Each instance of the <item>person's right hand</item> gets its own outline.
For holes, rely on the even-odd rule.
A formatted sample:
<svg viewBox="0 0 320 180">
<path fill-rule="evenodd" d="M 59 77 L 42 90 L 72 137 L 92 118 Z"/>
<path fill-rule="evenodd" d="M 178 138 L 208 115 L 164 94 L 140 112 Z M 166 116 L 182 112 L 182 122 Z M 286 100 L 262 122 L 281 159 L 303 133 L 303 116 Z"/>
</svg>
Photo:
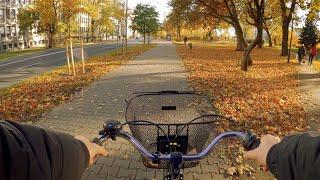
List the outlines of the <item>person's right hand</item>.
<svg viewBox="0 0 320 180">
<path fill-rule="evenodd" d="M 261 142 L 258 148 L 255 149 L 250 151 L 245 152 L 243 156 L 245 159 L 249 159 L 256 160 L 263 169 L 266 170 L 268 169 L 266 159 L 267 159 L 267 155 L 272 146 L 273 146 L 279 143 L 280 142 L 280 138 L 269 134 L 261 137 Z"/>
</svg>

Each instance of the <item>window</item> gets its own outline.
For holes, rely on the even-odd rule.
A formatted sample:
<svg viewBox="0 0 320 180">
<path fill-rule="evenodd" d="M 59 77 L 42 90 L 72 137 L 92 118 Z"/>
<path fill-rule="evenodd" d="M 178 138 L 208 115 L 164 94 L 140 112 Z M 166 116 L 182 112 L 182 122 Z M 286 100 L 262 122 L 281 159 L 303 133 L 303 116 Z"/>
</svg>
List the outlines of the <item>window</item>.
<svg viewBox="0 0 320 180">
<path fill-rule="evenodd" d="M 9 44 L 9 48 L 12 49 L 12 44 Z"/>
<path fill-rule="evenodd" d="M 6 34 L 10 34 L 11 30 L 11 28 L 12 27 L 8 26 L 6 28 Z"/>
<path fill-rule="evenodd" d="M 10 17 L 10 9 L 5 9 L 6 14 L 6 18 L 9 19 Z"/>
<path fill-rule="evenodd" d="M 16 26 L 12 26 L 12 33 L 15 34 L 16 34 Z"/>
<path fill-rule="evenodd" d="M 11 9 L 11 14 L 10 18 L 13 19 L 15 18 L 16 14 L 16 13 L 15 9 Z"/>
<path fill-rule="evenodd" d="M 37 45 L 37 41 L 34 41 L 34 45 Z"/>
<path fill-rule="evenodd" d="M 5 45 L 3 45 L 3 49 L 6 50 L 7 48 L 7 46 Z"/>
<path fill-rule="evenodd" d="M 4 19 L 4 9 L 0 9 L 0 19 Z"/>
<path fill-rule="evenodd" d="M 17 43 L 14 43 L 14 48 L 17 48 L 18 47 Z"/>
</svg>

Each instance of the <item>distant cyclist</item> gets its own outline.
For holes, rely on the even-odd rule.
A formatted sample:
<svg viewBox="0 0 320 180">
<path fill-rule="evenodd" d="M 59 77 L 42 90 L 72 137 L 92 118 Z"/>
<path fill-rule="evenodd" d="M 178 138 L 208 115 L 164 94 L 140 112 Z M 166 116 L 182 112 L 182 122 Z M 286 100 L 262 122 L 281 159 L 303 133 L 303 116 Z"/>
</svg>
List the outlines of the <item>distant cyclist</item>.
<svg viewBox="0 0 320 180">
<path fill-rule="evenodd" d="M 310 65 L 311 67 L 314 58 L 317 56 L 317 50 L 315 45 L 314 43 L 311 47 L 309 57 L 308 65 Z"/>
<path fill-rule="evenodd" d="M 184 38 L 184 45 L 186 45 L 188 40 L 186 36 Z"/>
<path fill-rule="evenodd" d="M 303 43 L 302 46 L 299 47 L 298 52 L 298 61 L 300 65 L 305 55 L 305 47 Z"/>
</svg>

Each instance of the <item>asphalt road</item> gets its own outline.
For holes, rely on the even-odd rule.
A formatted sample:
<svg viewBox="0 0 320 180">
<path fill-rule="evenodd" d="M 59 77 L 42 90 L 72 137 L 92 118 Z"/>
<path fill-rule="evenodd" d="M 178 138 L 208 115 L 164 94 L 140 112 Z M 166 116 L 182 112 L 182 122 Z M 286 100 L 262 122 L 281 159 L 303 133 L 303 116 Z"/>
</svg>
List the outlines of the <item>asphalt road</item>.
<svg viewBox="0 0 320 180">
<path fill-rule="evenodd" d="M 65 50 L 61 48 L 56 49 L 51 49 L 31 54 L 9 58 L 5 60 L 0 60 L 0 88 L 4 88 L 12 85 L 16 83 L 32 76 L 51 70 L 55 68 L 66 64 Z M 99 55 L 106 53 L 107 51 L 111 51 L 121 47 L 121 44 L 100 43 L 96 44 L 88 45 L 84 47 L 85 55 L 88 57 Z M 74 57 L 81 57 L 79 48 L 74 48 Z M 134 43 L 133 41 L 129 43 Z M 74 60 L 79 60 L 78 58 Z"/>
</svg>

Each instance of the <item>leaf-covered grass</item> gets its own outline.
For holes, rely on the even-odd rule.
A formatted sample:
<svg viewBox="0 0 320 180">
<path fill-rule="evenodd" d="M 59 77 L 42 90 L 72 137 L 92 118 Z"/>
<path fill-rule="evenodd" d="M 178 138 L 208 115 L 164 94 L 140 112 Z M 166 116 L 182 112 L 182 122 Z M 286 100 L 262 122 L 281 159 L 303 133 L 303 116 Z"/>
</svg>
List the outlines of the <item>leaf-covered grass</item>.
<svg viewBox="0 0 320 180">
<path fill-rule="evenodd" d="M 314 68 L 318 71 L 320 71 L 320 60 L 315 60 L 313 63 Z"/>
<path fill-rule="evenodd" d="M 286 57 L 279 57 L 279 50 L 269 48 L 255 49 L 252 54 L 253 64 L 247 73 L 240 70 L 240 61 L 243 56 L 243 52 L 236 52 L 234 47 L 223 47 L 195 46 L 191 51 L 184 46 L 179 46 L 177 50 L 183 60 L 185 66 L 190 73 L 188 79 L 193 88 L 215 97 L 214 104 L 222 114 L 235 117 L 239 123 L 239 127 L 243 130 L 251 130 L 257 133 L 274 133 L 278 135 L 283 135 L 295 131 L 301 131 L 306 130 L 305 112 L 299 101 L 299 96 L 297 76 L 298 70 L 297 64 L 294 63 L 286 64 Z M 291 62 L 296 62 L 292 59 Z"/>
<path fill-rule="evenodd" d="M 12 51 L 4 52 L 0 53 L 0 61 L 5 59 L 8 58 L 18 56 L 30 54 L 37 52 L 43 51 L 45 49 L 43 48 L 35 48 L 33 49 L 28 49 L 17 51 Z"/>
<path fill-rule="evenodd" d="M 3 119 L 19 121 L 35 121 L 39 119 L 43 113 L 63 102 L 73 98 L 73 94 L 81 89 L 122 64 L 155 46 L 153 45 L 145 46 L 141 45 L 137 45 L 128 48 L 126 55 L 122 55 L 122 50 L 119 49 L 101 56 L 93 57 L 86 60 L 86 74 L 82 74 L 82 66 L 81 62 L 76 63 L 77 75 L 75 76 L 69 76 L 67 73 L 67 67 L 65 66 L 44 74 L 30 78 L 12 87 L 0 90 L 0 119 Z"/>
</svg>

